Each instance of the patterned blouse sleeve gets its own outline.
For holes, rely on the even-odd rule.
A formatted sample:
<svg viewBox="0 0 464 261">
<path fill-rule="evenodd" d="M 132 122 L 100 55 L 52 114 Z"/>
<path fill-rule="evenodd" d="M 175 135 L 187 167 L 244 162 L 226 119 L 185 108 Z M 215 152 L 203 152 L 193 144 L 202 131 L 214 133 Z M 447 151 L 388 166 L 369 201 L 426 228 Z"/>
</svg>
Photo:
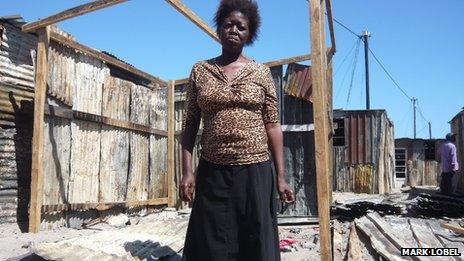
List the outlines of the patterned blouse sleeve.
<svg viewBox="0 0 464 261">
<path fill-rule="evenodd" d="M 279 123 L 278 110 L 277 105 L 278 107 L 278 104 L 275 85 L 269 68 L 265 67 L 264 72 L 264 77 L 265 97 L 265 101 L 262 112 L 263 118 L 263 120 L 265 124 L 270 123 Z"/>
<path fill-rule="evenodd" d="M 189 79 L 186 90 L 186 102 L 184 116 L 184 120 L 182 126 L 183 131 L 189 132 L 193 128 L 199 124 L 201 117 L 201 110 L 198 105 L 197 100 L 196 71 L 196 66 L 193 66 Z"/>
</svg>

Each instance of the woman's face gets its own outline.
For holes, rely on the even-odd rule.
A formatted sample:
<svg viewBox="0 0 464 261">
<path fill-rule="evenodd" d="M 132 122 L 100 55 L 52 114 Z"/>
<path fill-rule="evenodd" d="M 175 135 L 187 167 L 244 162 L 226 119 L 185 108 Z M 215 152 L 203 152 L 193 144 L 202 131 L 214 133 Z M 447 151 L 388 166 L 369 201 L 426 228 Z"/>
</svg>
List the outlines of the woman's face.
<svg viewBox="0 0 464 261">
<path fill-rule="evenodd" d="M 223 48 L 230 51 L 236 51 L 241 50 L 248 40 L 249 38 L 249 23 L 248 19 L 245 15 L 237 11 L 235 11 L 230 13 L 228 17 L 224 21 L 221 26 L 220 31 L 220 35 L 219 35 L 221 42 Z"/>
</svg>

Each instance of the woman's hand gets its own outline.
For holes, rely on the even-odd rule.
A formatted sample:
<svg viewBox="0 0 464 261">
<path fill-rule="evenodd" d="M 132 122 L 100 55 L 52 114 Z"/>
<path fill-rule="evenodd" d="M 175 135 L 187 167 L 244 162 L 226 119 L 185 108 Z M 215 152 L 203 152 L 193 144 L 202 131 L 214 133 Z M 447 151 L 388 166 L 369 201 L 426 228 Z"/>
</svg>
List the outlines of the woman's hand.
<svg viewBox="0 0 464 261">
<path fill-rule="evenodd" d="M 279 179 L 277 183 L 277 188 L 279 195 L 281 201 L 287 203 L 293 203 L 295 199 L 293 190 L 290 187 L 286 181 L 282 179 L 282 180 Z"/>
<path fill-rule="evenodd" d="M 195 178 L 193 174 L 192 173 L 188 173 L 183 175 L 182 178 L 179 191 L 181 200 L 186 202 L 190 202 L 193 200 L 193 196 L 195 189 Z"/>
</svg>

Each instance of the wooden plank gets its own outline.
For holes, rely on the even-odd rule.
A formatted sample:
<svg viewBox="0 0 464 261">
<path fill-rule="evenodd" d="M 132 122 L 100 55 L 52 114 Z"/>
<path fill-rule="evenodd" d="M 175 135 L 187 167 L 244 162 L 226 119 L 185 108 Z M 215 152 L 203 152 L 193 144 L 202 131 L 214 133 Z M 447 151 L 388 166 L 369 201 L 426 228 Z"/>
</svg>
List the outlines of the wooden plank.
<svg viewBox="0 0 464 261">
<path fill-rule="evenodd" d="M 167 184 L 168 190 L 169 206 L 174 206 L 176 199 L 176 195 L 174 195 L 175 187 L 174 189 L 175 184 L 174 180 L 175 170 L 175 164 L 174 160 L 175 154 L 175 149 L 174 145 L 175 139 L 175 106 L 174 95 L 175 81 L 170 81 L 168 86 L 167 99 L 167 125 L 168 135 L 167 154 L 168 152 L 167 158 L 168 162 L 167 169 Z"/>
<path fill-rule="evenodd" d="M 154 88 L 158 85 L 163 88 L 168 83 L 164 81 L 157 77 L 151 75 L 138 69 L 133 66 L 126 63 L 118 59 L 105 54 L 95 49 L 86 46 L 77 42 L 69 37 L 61 35 L 56 32 L 51 32 L 50 36 L 52 40 L 64 45 L 75 49 L 86 54 L 86 55 L 90 56 L 117 67 L 126 71 L 134 74 L 144 79 L 146 79 L 154 83 Z"/>
<path fill-rule="evenodd" d="M 364 260 L 361 244 L 356 230 L 356 226 L 353 222 L 350 227 L 347 250 L 347 260 Z M 338 260 L 343 260 L 341 259 L 335 259 Z"/>
<path fill-rule="evenodd" d="M 181 0 L 164 0 L 168 3 L 192 22 L 216 41 L 220 43 L 220 40 L 217 35 L 215 30 L 214 30 L 209 26 L 197 15 L 190 9 L 185 5 L 183 4 Z"/>
<path fill-rule="evenodd" d="M 322 260 L 332 260 L 330 229 L 330 203 L 331 193 L 329 175 L 328 171 L 330 170 L 329 153 L 332 153 L 331 144 L 331 138 L 329 135 L 329 121 L 328 112 L 329 106 L 327 105 L 333 101 L 326 101 L 327 81 L 326 75 L 327 65 L 327 60 L 325 44 L 324 13 L 324 9 L 320 1 L 310 1 L 310 13 L 311 43 L 312 75 L 312 83 L 314 95 L 313 108 L 315 128 L 315 136 L 316 177 L 317 193 L 318 213 L 320 224 L 320 248 Z"/>
<path fill-rule="evenodd" d="M 166 205 L 168 202 L 168 198 L 157 198 L 153 199 L 140 201 L 133 201 L 111 202 L 85 203 L 64 204 L 60 204 L 46 205 L 42 206 L 42 212 L 45 213 L 59 212 L 73 210 L 73 211 L 78 210 L 83 210 L 96 209 L 100 211 L 107 210 L 111 208 L 118 207 L 128 207 L 147 206 Z"/>
<path fill-rule="evenodd" d="M 463 234 L 464 234 L 464 228 L 459 226 L 453 225 L 449 223 L 442 222 L 441 225 L 441 227 L 448 229 L 456 233 Z"/>
<path fill-rule="evenodd" d="M 145 133 L 155 134 L 161 136 L 167 136 L 167 131 L 158 129 L 152 128 L 150 126 L 134 123 L 130 121 L 120 120 L 85 112 L 68 109 L 50 105 L 45 107 L 45 114 L 63 118 L 72 119 L 82 120 L 91 122 L 100 123 L 107 125 L 140 132 Z"/>
<path fill-rule="evenodd" d="M 96 0 L 98 1 L 93 1 L 89 3 L 83 4 L 48 17 L 35 22 L 28 23 L 22 26 L 22 32 L 29 32 L 34 31 L 40 28 L 43 28 L 50 25 L 78 16 L 94 11 L 114 5 L 127 1 L 128 0 Z"/>
<path fill-rule="evenodd" d="M 343 236 L 343 228 L 341 224 L 338 220 L 334 220 L 333 223 L 333 256 L 334 260 L 345 260 L 346 248 L 347 247 L 344 243 Z"/>
<path fill-rule="evenodd" d="M 326 0 L 326 8 L 328 20 L 329 32 L 330 32 L 331 46 L 329 49 L 328 53 L 328 57 L 327 59 L 329 63 L 331 62 L 332 58 L 336 51 L 336 42 L 334 25 L 334 21 L 332 9 L 332 5 L 331 1 L 333 0 Z"/>
<path fill-rule="evenodd" d="M 129 166 L 129 133 L 126 129 L 114 128 L 113 126 L 103 125 L 101 131 L 100 175 L 99 176 L 100 187 L 99 196 L 99 202 L 117 202 L 125 200 L 127 187 L 127 177 Z M 107 76 L 103 85 L 102 106 L 102 115 L 113 118 L 117 120 L 121 120 L 128 121 L 130 109 L 130 95 L 131 87 L 134 83 L 109 76 Z"/>
<path fill-rule="evenodd" d="M 282 65 L 299 62 L 310 60 L 312 59 L 312 58 L 311 54 L 307 54 L 303 55 L 295 56 L 277 60 L 266 62 L 263 64 L 269 67 L 273 67 L 275 66 Z"/>
<path fill-rule="evenodd" d="M 35 77 L 35 81 L 34 116 L 33 130 L 32 153 L 31 180 L 31 195 L 29 211 L 29 232 L 38 233 L 40 228 L 41 218 L 41 211 L 44 178 L 43 173 L 43 161 L 44 139 L 44 111 L 46 94 L 48 71 L 48 56 L 50 36 L 50 27 L 46 27 L 38 31 L 37 64 Z"/>
</svg>

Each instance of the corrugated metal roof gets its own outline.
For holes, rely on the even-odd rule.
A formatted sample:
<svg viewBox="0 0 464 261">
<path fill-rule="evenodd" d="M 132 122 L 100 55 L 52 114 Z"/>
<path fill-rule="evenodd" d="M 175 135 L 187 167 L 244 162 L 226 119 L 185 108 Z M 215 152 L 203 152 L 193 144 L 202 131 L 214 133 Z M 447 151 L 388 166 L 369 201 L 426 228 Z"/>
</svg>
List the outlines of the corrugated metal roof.
<svg viewBox="0 0 464 261">
<path fill-rule="evenodd" d="M 295 63 L 288 64 L 285 80 L 284 90 L 286 94 L 295 97 L 310 101 L 312 92 L 311 79 L 311 66 L 303 65 Z"/>
</svg>

